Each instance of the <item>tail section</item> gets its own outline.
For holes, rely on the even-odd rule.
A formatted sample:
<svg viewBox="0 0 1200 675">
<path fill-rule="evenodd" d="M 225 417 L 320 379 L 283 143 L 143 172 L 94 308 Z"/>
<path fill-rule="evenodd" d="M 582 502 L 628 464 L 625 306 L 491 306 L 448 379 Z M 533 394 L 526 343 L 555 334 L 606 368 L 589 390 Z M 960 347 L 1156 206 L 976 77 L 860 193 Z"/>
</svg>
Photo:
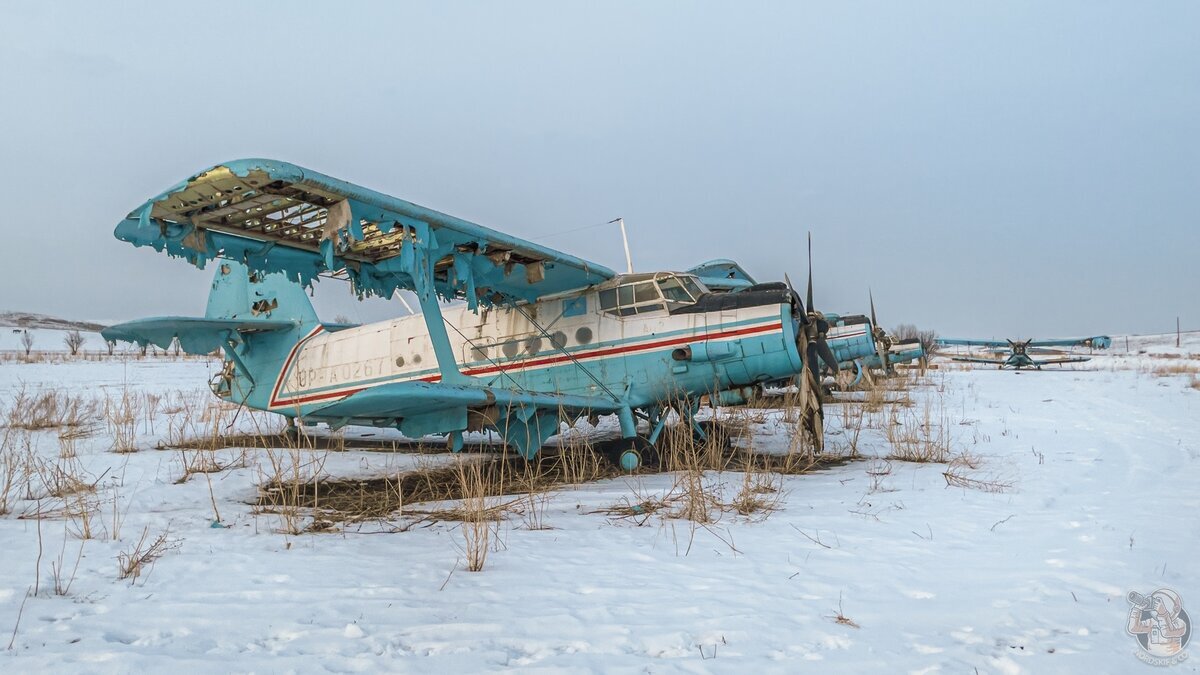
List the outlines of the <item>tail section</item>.
<svg viewBox="0 0 1200 675">
<path fill-rule="evenodd" d="M 205 317 L 209 319 L 234 320 L 251 323 L 259 321 L 290 321 L 311 331 L 318 323 L 317 315 L 303 287 L 280 273 L 267 274 L 251 271 L 243 264 L 231 261 L 223 261 L 217 268 L 208 300 Z"/>
<path fill-rule="evenodd" d="M 314 309 L 303 287 L 282 274 L 262 274 L 234 261 L 223 261 L 217 266 L 204 317 L 162 317 L 136 320 L 112 326 L 102 331 L 105 340 L 134 342 L 141 345 L 154 344 L 166 350 L 176 339 L 183 351 L 192 354 L 206 354 L 221 348 L 226 360 L 226 368 L 210 383 L 217 396 L 262 409 L 267 408 L 272 387 L 280 377 L 288 359 L 303 339 L 318 332 L 321 326 Z"/>
</svg>

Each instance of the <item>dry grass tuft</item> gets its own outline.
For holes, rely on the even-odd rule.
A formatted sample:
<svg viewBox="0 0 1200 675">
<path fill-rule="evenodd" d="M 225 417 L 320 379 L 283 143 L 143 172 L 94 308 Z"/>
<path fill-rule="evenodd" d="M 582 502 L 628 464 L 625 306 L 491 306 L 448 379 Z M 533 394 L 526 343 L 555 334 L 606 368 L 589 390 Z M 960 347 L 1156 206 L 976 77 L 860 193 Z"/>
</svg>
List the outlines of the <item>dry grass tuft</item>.
<svg viewBox="0 0 1200 675">
<path fill-rule="evenodd" d="M 463 538 L 463 554 L 466 560 L 466 569 L 472 573 L 484 570 L 497 522 L 496 514 L 489 504 L 488 486 L 478 461 L 464 460 L 460 458 L 454 468 L 456 477 L 462 494 L 461 505 L 462 516 L 460 528 Z"/>
<path fill-rule="evenodd" d="M 950 431 L 953 427 L 948 414 L 940 401 L 932 402 L 927 400 L 923 406 L 920 415 L 909 409 L 898 411 L 893 410 L 886 432 L 887 439 L 892 449 L 888 458 L 903 461 L 945 463 L 952 457 L 952 442 Z"/>
<path fill-rule="evenodd" d="M 741 516 L 754 516 L 759 515 L 763 517 L 778 509 L 783 498 L 782 478 L 779 474 L 756 470 L 748 468 L 743 474 L 743 479 L 739 490 L 729 505 Z"/>
<path fill-rule="evenodd" d="M 130 579 L 133 584 L 142 574 L 148 574 L 154 563 L 169 551 L 177 549 L 182 545 L 182 541 L 169 539 L 169 530 L 165 530 L 154 538 L 149 539 L 149 528 L 145 527 L 139 539 L 130 551 L 118 553 L 118 579 Z"/>
<path fill-rule="evenodd" d="M 993 493 L 1007 492 L 1013 488 L 1013 483 L 996 479 L 973 478 L 958 470 L 949 468 L 943 474 L 948 486 L 959 487 Z"/>
<path fill-rule="evenodd" d="M 13 395 L 11 404 L 6 413 L 6 425 L 10 428 L 34 431 L 58 428 L 67 428 L 78 427 L 89 423 L 96 418 L 99 405 L 96 400 L 73 395 L 54 389 L 49 389 L 30 392 L 23 383 Z"/>
<path fill-rule="evenodd" d="M 1150 367 L 1149 372 L 1153 377 L 1169 377 L 1183 375 L 1195 377 L 1200 374 L 1200 364 L 1185 362 L 1173 362 L 1165 364 L 1156 364 Z"/>
<path fill-rule="evenodd" d="M 120 399 L 106 398 L 104 409 L 104 417 L 108 432 L 112 438 L 111 451 L 117 453 L 130 453 L 138 451 L 137 440 L 137 424 L 141 407 L 141 399 L 127 389 L 122 392 Z"/>
</svg>

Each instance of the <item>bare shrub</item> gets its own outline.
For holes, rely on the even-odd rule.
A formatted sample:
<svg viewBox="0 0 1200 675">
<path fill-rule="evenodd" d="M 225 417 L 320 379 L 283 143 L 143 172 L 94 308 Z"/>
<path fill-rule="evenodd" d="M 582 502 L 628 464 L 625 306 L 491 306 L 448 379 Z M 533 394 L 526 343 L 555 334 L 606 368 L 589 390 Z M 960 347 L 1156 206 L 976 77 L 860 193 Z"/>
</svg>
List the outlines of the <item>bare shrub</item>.
<svg viewBox="0 0 1200 675">
<path fill-rule="evenodd" d="M 34 341 L 33 333 L 32 335 L 27 329 L 22 331 L 22 335 L 20 341 L 20 343 L 26 357 L 30 355 Z"/>
<path fill-rule="evenodd" d="M 81 332 L 77 330 L 73 330 L 64 335 L 64 344 L 68 349 L 71 356 L 76 356 L 85 342 L 85 339 Z"/>
<path fill-rule="evenodd" d="M 130 551 L 118 553 L 118 579 L 128 579 L 133 583 L 144 574 L 148 574 L 154 563 L 169 551 L 177 549 L 181 546 L 182 541 L 169 539 L 169 530 L 165 530 L 154 538 L 150 540 L 149 529 L 148 525 Z"/>
</svg>

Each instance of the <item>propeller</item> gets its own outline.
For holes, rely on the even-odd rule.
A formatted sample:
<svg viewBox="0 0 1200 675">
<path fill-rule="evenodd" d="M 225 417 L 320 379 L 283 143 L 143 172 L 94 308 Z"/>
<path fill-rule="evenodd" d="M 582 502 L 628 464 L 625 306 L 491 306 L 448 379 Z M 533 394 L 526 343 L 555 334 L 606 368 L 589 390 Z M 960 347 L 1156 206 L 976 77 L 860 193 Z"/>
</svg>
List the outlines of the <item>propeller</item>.
<svg viewBox="0 0 1200 675">
<path fill-rule="evenodd" d="M 829 326 L 823 315 L 814 308 L 813 291 L 812 260 L 812 251 L 811 232 L 808 232 L 808 275 L 807 298 L 807 309 L 810 319 L 808 328 L 810 340 L 821 359 L 835 374 L 839 371 L 839 365 L 836 357 L 826 340 Z"/>
<path fill-rule="evenodd" d="M 873 300 L 873 294 L 869 288 L 869 294 L 872 330 L 874 340 L 877 354 L 879 356 L 882 370 L 886 374 L 891 371 L 891 365 L 887 355 L 890 348 L 890 341 L 886 333 L 880 326 L 877 320 L 875 307 Z"/>
</svg>

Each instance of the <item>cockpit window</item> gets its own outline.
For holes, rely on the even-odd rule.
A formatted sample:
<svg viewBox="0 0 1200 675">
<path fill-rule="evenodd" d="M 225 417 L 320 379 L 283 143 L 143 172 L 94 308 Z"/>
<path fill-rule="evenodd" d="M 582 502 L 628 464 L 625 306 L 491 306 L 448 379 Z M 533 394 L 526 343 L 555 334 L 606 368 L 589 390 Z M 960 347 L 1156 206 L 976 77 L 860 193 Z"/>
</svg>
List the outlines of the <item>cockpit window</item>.
<svg viewBox="0 0 1200 675">
<path fill-rule="evenodd" d="M 630 316 L 665 310 L 695 303 L 707 290 L 691 276 L 660 275 L 656 278 L 630 282 L 613 288 L 605 289 L 599 292 L 599 303 L 602 310 L 621 316 Z"/>
<path fill-rule="evenodd" d="M 691 295 L 679 278 L 672 277 L 661 281 L 660 280 L 659 285 L 666 300 L 672 302 L 687 303 L 691 303 L 695 301 L 695 297 Z"/>
</svg>

